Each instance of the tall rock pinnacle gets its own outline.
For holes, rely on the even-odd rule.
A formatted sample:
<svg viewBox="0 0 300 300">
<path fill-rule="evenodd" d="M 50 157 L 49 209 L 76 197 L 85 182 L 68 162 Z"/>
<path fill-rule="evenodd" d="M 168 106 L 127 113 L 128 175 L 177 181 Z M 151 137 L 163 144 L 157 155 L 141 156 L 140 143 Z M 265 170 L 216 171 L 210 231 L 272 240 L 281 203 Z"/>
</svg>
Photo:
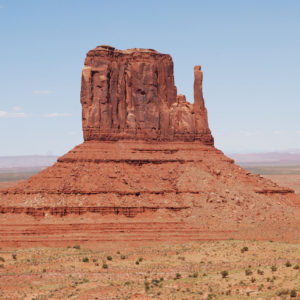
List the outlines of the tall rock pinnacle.
<svg viewBox="0 0 300 300">
<path fill-rule="evenodd" d="M 207 111 L 205 107 L 202 88 L 203 74 L 201 70 L 201 66 L 198 65 L 194 67 L 194 109 L 196 116 L 196 122 L 200 124 L 197 125 L 201 128 L 205 128 L 207 129 L 209 128 L 208 124 Z"/>
<path fill-rule="evenodd" d="M 100 46 L 88 52 L 82 74 L 82 83 L 81 96 L 84 140 L 119 140 L 123 139 L 169 141 L 199 141 L 205 144 L 213 145 L 213 138 L 208 126 L 207 115 L 202 94 L 202 73 L 200 67 L 195 67 L 195 105 L 188 103 L 183 95 L 177 95 L 177 89 L 174 83 L 173 62 L 170 55 L 160 53 L 151 49 L 141 49 L 117 50 L 110 46 Z"/>
</svg>

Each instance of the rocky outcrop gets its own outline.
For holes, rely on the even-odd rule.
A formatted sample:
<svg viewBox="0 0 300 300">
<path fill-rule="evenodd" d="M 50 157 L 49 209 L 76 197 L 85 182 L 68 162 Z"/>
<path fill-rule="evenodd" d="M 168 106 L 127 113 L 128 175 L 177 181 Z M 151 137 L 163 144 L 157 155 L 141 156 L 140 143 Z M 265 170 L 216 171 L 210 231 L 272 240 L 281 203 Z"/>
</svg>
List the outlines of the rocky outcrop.
<svg viewBox="0 0 300 300">
<path fill-rule="evenodd" d="M 171 56 L 163 54 L 151 49 L 141 49 L 117 50 L 109 46 L 100 46 L 88 52 L 82 74 L 81 102 L 83 109 L 82 116 L 84 140 L 110 140 L 131 139 L 135 140 L 184 141 L 198 141 L 213 146 L 213 138 L 209 129 L 207 119 L 207 114 L 202 93 L 202 74 L 200 65 L 195 67 L 194 104 L 187 102 L 184 95 L 177 95 L 177 90 L 174 84 L 173 63 Z"/>
</svg>

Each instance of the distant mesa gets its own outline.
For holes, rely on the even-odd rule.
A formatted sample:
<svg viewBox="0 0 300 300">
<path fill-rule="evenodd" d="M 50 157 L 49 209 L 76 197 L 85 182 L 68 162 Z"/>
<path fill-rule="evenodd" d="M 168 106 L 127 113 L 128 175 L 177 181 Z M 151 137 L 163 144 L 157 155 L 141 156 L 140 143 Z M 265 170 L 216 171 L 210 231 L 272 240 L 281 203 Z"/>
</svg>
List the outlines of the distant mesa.
<svg viewBox="0 0 300 300">
<path fill-rule="evenodd" d="M 87 53 L 82 74 L 81 97 L 84 142 L 60 157 L 54 165 L 12 187 L 0 191 L 0 247 L 34 246 L 38 245 L 61 246 L 76 244 L 97 246 L 107 242 L 116 244 L 164 242 L 185 242 L 195 240 L 224 239 L 228 238 L 300 241 L 300 199 L 291 189 L 279 186 L 273 182 L 258 175 L 254 175 L 234 164 L 233 160 L 214 147 L 214 140 L 208 125 L 207 113 L 202 91 L 203 75 L 200 65 L 194 66 L 194 103 L 189 103 L 184 95 L 178 94 L 174 81 L 172 56 L 149 49 L 138 49 L 119 50 L 107 45 L 101 45 Z"/>
</svg>

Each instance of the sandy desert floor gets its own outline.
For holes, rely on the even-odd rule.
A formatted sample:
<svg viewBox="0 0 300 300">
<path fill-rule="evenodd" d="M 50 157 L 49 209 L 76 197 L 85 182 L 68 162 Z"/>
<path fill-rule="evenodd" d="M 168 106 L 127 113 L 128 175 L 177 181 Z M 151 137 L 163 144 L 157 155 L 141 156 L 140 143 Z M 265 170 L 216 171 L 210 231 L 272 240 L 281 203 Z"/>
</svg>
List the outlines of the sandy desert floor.
<svg viewBox="0 0 300 300">
<path fill-rule="evenodd" d="M 111 250 L 89 250 L 76 245 L 65 248 L 43 248 L 21 249 L 5 251 L 0 250 L 0 299 L 7 299 L 153 299 L 294 299 L 299 299 L 300 291 L 300 244 L 289 244 L 272 242 L 244 241 L 228 240 L 213 242 L 197 242 L 179 245 L 157 246 L 122 249 L 115 249 L 111 244 Z"/>
</svg>

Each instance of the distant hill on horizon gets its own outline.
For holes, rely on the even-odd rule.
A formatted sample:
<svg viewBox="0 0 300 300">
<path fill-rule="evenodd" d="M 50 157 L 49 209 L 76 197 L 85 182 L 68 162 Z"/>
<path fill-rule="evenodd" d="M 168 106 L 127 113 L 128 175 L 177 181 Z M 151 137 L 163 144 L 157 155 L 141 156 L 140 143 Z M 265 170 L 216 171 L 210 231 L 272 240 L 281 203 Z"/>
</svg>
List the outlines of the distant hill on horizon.
<svg viewBox="0 0 300 300">
<path fill-rule="evenodd" d="M 58 156 L 50 155 L 27 155 L 25 156 L 0 156 L 0 172 L 11 172 L 15 171 L 22 172 L 29 172 L 34 170 L 37 171 L 49 166 L 56 162 Z"/>
<path fill-rule="evenodd" d="M 293 150 L 293 152 L 277 152 L 255 153 L 226 153 L 226 155 L 235 160 L 236 163 L 242 165 L 263 165 L 267 166 L 300 165 L 300 151 Z M 38 171 L 53 164 L 57 161 L 58 156 L 54 155 L 25 155 L 23 156 L 0 156 L 0 172 L 25 172 Z"/>
<path fill-rule="evenodd" d="M 226 155 L 233 159 L 234 159 L 236 163 L 243 165 L 267 165 L 271 166 L 296 165 L 300 165 L 300 151 L 294 151 L 293 149 L 293 152 L 277 152 L 255 153 L 230 153 Z"/>
</svg>

